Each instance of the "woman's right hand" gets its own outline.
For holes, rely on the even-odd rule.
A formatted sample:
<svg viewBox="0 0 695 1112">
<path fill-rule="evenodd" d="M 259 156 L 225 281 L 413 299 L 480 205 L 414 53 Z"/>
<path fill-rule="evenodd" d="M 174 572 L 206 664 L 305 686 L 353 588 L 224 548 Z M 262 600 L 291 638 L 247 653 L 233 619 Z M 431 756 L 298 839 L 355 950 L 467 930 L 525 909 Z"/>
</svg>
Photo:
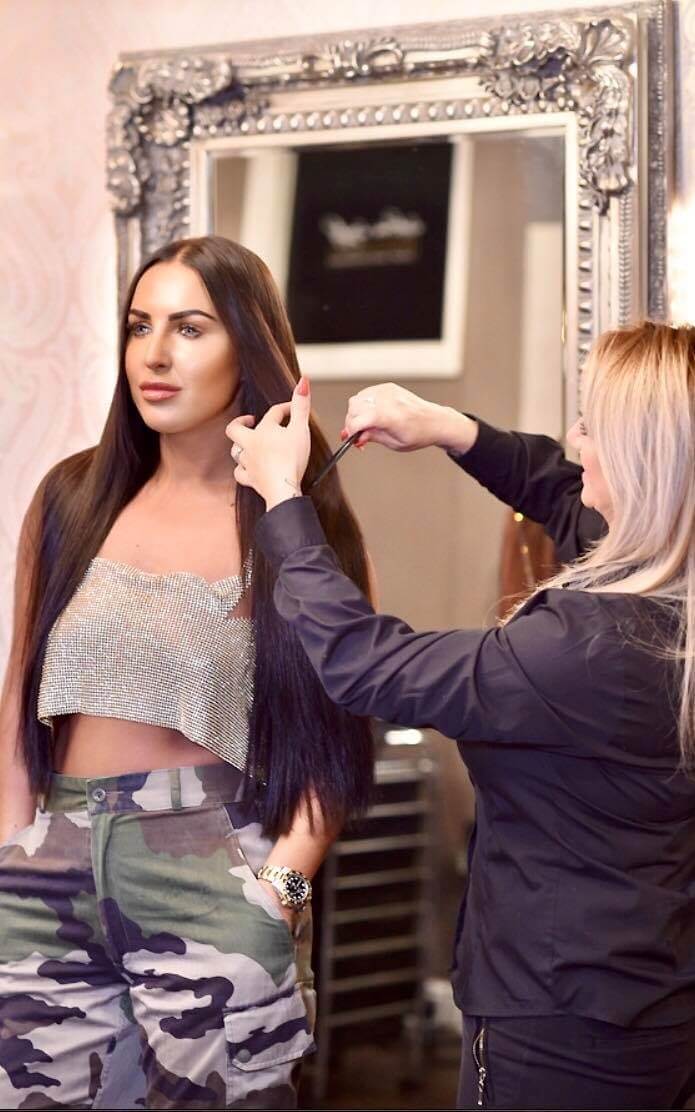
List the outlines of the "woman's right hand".
<svg viewBox="0 0 695 1112">
<path fill-rule="evenodd" d="M 427 401 L 393 382 L 366 387 L 350 398 L 344 428 L 341 433 L 342 440 L 357 432 L 363 433 L 356 442 L 359 447 L 371 442 L 378 443 L 393 450 L 405 452 L 433 446 L 465 452 L 472 446 L 477 435 L 477 423 L 454 409 Z"/>
</svg>

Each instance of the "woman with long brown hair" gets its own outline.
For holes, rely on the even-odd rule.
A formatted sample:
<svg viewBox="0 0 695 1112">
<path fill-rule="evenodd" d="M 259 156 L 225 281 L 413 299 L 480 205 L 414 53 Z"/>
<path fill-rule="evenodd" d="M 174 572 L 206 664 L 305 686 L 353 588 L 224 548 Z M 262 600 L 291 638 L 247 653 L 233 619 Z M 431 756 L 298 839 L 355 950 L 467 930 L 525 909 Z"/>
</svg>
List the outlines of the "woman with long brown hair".
<svg viewBox="0 0 695 1112">
<path fill-rule="evenodd" d="M 295 1107 L 297 1063 L 313 1048 L 310 880 L 347 813 L 364 805 L 371 781 L 372 751 L 368 721 L 337 709 L 324 694 L 294 634 L 276 614 L 272 601 L 275 574 L 251 541 L 264 504 L 254 491 L 237 485 L 223 429 L 240 412 L 259 419 L 289 398 L 299 376 L 293 338 L 278 292 L 265 265 L 251 252 L 218 236 L 174 242 L 147 259 L 134 278 L 124 306 L 118 381 L 101 442 L 56 465 L 42 481 L 25 519 L 18 553 L 13 644 L 0 710 L 0 1106 L 5 1107 L 126 1107 L 137 1098 L 154 1108 Z M 334 472 L 316 489 L 315 507 L 348 576 L 366 591 L 367 570 L 360 532 Z M 330 452 L 314 424 L 309 472 L 318 473 Z"/>
<path fill-rule="evenodd" d="M 430 725 L 456 740 L 476 792 L 476 830 L 470 846 L 468 883 L 457 934 L 454 991 L 464 1019 L 459 1107 L 522 1109 L 681 1109 L 695 1093 L 695 328 L 645 321 L 600 336 L 583 370 L 582 416 L 568 433 L 582 466 L 565 459 L 561 445 L 546 437 L 504 432 L 443 406 L 434 405 L 393 384 L 370 386 L 351 398 L 344 432 L 404 452 L 435 444 L 498 497 L 545 527 L 568 565 L 533 592 L 497 629 L 415 632 L 395 617 L 378 614 L 342 573 L 308 498 L 297 497 L 308 455 L 309 396 L 304 382 L 295 391 L 287 427 L 270 415 L 257 425 L 240 415 L 228 428 L 237 458 L 237 480 L 264 495 L 269 512 L 260 520 L 255 541 L 278 570 L 275 604 L 302 642 L 327 692 L 344 708 L 409 726 Z"/>
</svg>

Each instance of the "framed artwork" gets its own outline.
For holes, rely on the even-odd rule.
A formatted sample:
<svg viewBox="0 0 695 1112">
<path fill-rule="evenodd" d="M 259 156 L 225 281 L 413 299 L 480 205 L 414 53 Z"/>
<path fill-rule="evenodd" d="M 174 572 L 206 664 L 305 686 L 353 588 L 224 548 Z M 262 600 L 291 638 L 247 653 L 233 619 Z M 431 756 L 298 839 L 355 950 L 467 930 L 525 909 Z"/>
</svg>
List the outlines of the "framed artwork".
<svg viewBox="0 0 695 1112">
<path fill-rule="evenodd" d="M 297 152 L 285 295 L 302 367 L 314 377 L 457 375 L 461 370 L 465 309 L 465 210 L 463 163 L 464 145 L 447 139 L 421 142 L 374 143 L 349 147 L 315 147 Z"/>
</svg>

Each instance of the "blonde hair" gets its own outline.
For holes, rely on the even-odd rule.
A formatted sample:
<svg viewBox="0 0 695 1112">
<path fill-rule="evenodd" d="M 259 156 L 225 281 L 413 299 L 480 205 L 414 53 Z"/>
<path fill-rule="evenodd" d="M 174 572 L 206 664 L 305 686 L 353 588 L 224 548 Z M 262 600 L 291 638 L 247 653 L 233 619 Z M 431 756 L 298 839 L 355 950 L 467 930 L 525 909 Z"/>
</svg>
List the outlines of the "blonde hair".
<svg viewBox="0 0 695 1112">
<path fill-rule="evenodd" d="M 609 532 L 585 554 L 539 589 L 561 586 L 598 592 L 608 591 L 655 596 L 674 609 L 677 621 L 669 626 L 670 639 L 651 645 L 653 651 L 681 664 L 679 723 L 682 768 L 695 768 L 695 328 L 647 320 L 602 334 L 594 344 L 585 365 L 582 382 L 583 417 L 595 447 L 612 505 Z"/>
</svg>

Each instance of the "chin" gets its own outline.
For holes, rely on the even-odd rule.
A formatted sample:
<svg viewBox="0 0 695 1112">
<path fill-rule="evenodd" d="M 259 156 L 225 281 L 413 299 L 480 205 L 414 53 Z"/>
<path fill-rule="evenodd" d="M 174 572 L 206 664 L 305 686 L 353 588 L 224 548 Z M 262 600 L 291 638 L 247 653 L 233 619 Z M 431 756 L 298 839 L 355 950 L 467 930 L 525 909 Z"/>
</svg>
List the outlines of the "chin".
<svg viewBox="0 0 695 1112">
<path fill-rule="evenodd" d="M 147 428 L 157 433 L 175 431 L 177 431 L 171 427 L 171 423 L 161 419 L 157 419 L 157 415 L 146 415 L 140 412 L 140 415 Z"/>
<path fill-rule="evenodd" d="M 145 425 L 154 432 L 164 434 L 174 434 L 188 431 L 202 423 L 201 419 L 187 419 L 181 415 L 173 412 L 155 411 L 144 412 L 137 409 Z"/>
</svg>

